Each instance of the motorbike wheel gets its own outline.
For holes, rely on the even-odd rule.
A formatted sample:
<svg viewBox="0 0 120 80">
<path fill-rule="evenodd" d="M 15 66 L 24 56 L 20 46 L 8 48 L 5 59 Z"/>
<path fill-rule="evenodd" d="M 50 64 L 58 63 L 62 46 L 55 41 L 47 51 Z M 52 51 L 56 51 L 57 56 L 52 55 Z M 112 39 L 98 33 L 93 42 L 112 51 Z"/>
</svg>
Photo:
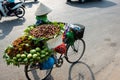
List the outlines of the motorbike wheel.
<svg viewBox="0 0 120 80">
<path fill-rule="evenodd" d="M 15 14 L 18 18 L 22 18 L 25 14 L 25 9 L 23 7 L 19 7 L 21 8 L 16 9 Z"/>
</svg>

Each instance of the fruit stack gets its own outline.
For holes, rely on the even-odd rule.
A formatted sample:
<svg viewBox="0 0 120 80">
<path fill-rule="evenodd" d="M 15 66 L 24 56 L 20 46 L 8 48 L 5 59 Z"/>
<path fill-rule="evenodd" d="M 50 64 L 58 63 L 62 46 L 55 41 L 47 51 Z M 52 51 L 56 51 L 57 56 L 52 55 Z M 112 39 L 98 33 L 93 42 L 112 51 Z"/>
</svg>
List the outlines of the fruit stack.
<svg viewBox="0 0 120 80">
<path fill-rule="evenodd" d="M 21 64 L 30 64 L 38 62 L 42 63 L 43 62 L 49 58 L 52 54 L 53 53 L 52 49 L 49 49 L 47 45 L 44 41 L 40 41 L 40 40 L 34 38 L 34 39 L 27 36 L 22 36 L 18 38 L 14 41 L 13 42 L 11 45 L 6 48 L 5 53 L 3 57 L 3 59 L 4 57 L 8 65 L 11 64 L 18 66 Z M 36 43 L 37 41 L 37 45 Z"/>
<path fill-rule="evenodd" d="M 27 27 L 28 28 L 24 30 L 26 31 L 24 31 L 26 35 L 33 36 L 31 37 L 41 38 L 45 40 L 45 39 L 48 40 L 52 38 L 55 38 L 62 33 L 63 33 L 64 28 L 64 24 L 63 23 L 51 22 L 53 23 L 38 25 L 40 26 L 31 25 Z"/>
<path fill-rule="evenodd" d="M 53 53 L 53 50 L 48 48 L 48 46 L 47 41 L 58 36 L 58 35 L 62 33 L 64 25 L 65 24 L 54 22 L 53 22 L 49 24 L 43 24 L 38 26 L 34 25 L 31 25 L 26 28 L 28 29 L 25 29 L 25 34 L 22 36 L 13 41 L 13 42 L 10 46 L 9 45 L 6 49 L 3 57 L 6 61 L 8 65 L 11 64 L 18 66 L 22 64 L 27 65 L 25 64 L 30 64 L 39 62 L 41 63 L 48 59 Z"/>
</svg>

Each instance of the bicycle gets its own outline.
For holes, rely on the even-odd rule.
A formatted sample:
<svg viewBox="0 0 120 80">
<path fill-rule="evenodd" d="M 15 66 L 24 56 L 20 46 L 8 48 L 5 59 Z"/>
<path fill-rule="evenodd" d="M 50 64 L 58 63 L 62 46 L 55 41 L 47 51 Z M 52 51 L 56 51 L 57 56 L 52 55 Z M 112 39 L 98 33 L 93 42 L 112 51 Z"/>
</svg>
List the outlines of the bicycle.
<svg viewBox="0 0 120 80">
<path fill-rule="evenodd" d="M 54 55 L 52 56 L 55 60 L 54 66 L 57 67 L 61 67 L 63 63 L 63 58 L 65 58 L 68 63 L 72 63 L 77 62 L 81 59 L 85 51 L 85 46 L 86 48 L 85 43 L 86 42 L 82 39 L 83 37 L 85 27 L 84 26 L 79 24 L 74 24 L 80 27 L 80 32 L 76 33 L 76 30 L 73 30 L 74 34 L 75 32 L 74 39 L 74 43 L 72 44 L 68 44 L 70 43 L 66 41 L 69 40 L 65 38 L 63 41 L 66 45 L 66 52 L 63 54 L 58 55 Z M 34 74 L 38 74 L 36 73 L 38 72 L 33 70 L 35 70 L 39 69 L 39 75 L 41 79 L 42 80 L 46 80 L 49 75 L 50 75 L 52 70 L 54 67 L 53 67 L 49 69 L 44 69 L 42 70 L 40 66 L 40 63 L 33 63 L 35 64 L 31 64 L 25 65 L 24 69 L 26 77 L 28 80 L 31 80 L 31 76 L 33 79 L 34 77 L 33 75 L 33 78 L 31 73 L 31 72 L 35 71 L 34 72 Z M 57 53 L 59 52 L 54 52 Z"/>
</svg>

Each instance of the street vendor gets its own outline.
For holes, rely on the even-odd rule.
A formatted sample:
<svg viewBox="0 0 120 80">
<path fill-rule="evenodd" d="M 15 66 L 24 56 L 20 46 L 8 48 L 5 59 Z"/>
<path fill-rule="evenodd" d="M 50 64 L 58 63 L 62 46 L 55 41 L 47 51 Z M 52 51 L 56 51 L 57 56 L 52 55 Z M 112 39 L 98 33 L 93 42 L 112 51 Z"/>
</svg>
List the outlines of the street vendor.
<svg viewBox="0 0 120 80">
<path fill-rule="evenodd" d="M 36 18 L 37 22 L 36 20 L 36 25 L 45 24 L 43 23 L 48 23 L 49 21 L 47 17 L 48 13 L 50 13 L 52 10 L 48 7 L 45 5 L 41 3 L 40 4 L 36 11 L 35 16 L 36 14 Z"/>
</svg>

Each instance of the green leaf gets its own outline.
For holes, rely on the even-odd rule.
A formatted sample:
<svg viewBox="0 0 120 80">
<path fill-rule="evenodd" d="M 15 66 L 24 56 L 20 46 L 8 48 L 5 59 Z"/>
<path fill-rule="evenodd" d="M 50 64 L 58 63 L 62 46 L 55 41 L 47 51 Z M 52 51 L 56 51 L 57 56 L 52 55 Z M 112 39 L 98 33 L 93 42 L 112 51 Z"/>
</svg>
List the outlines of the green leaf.
<svg viewBox="0 0 120 80">
<path fill-rule="evenodd" d="M 58 22 L 54 21 L 56 22 L 51 22 L 54 24 L 52 25 L 58 26 Z"/>
<path fill-rule="evenodd" d="M 3 58 L 6 59 L 10 59 L 10 57 L 5 53 L 4 52 Z"/>
<path fill-rule="evenodd" d="M 64 30 L 62 29 L 64 29 L 64 24 L 62 23 L 59 24 L 60 29 Z"/>
</svg>

